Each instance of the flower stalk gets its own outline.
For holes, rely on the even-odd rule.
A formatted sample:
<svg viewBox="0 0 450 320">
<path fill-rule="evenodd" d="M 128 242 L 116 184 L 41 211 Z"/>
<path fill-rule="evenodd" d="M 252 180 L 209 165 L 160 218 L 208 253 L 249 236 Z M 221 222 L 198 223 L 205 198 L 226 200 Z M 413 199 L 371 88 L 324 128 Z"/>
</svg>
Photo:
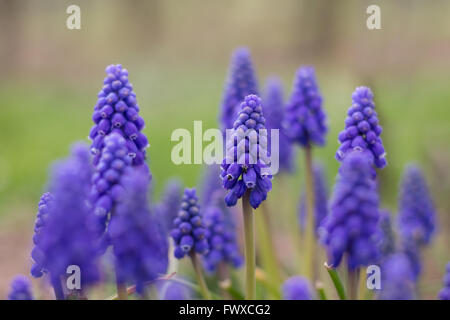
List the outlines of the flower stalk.
<svg viewBox="0 0 450 320">
<path fill-rule="evenodd" d="M 316 259 L 316 242 L 315 235 L 314 196 L 314 184 L 312 164 L 312 153 L 311 146 L 305 147 L 305 165 L 306 195 L 307 219 L 305 239 L 306 255 L 305 260 L 305 272 L 307 276 L 311 279 L 313 283 L 317 280 Z"/>
<path fill-rule="evenodd" d="M 243 214 L 244 226 L 245 250 L 246 272 L 246 300 L 254 300 L 256 296 L 255 262 L 255 252 L 254 229 L 254 218 L 252 209 L 250 203 L 250 192 L 246 191 L 242 199 Z"/>
<path fill-rule="evenodd" d="M 203 298 L 207 300 L 211 300 L 211 295 L 206 284 L 206 282 L 204 278 L 203 271 L 197 256 L 195 252 L 191 251 L 189 254 L 191 259 L 192 264 L 195 272 L 197 281 L 200 287 L 201 295 L 202 293 Z"/>
</svg>

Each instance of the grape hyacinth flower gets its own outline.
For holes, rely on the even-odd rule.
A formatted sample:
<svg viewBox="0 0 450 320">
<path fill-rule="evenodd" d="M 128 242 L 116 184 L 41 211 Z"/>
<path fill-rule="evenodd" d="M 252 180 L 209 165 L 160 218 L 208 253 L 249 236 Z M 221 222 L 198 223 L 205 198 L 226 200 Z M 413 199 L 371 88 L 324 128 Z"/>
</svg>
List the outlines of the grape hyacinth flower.
<svg viewBox="0 0 450 320">
<path fill-rule="evenodd" d="M 284 125 L 286 133 L 293 143 L 297 143 L 305 150 L 305 171 L 306 189 L 307 225 L 305 239 L 306 256 L 305 263 L 306 274 L 315 281 L 317 277 L 316 271 L 316 247 L 314 212 L 314 183 L 312 163 L 312 145 L 323 146 L 325 143 L 325 138 L 327 131 L 327 119 L 322 105 L 323 99 L 316 78 L 314 68 L 310 66 L 304 66 L 299 68 L 295 76 L 292 92 L 287 104 L 285 125 Z"/>
<path fill-rule="evenodd" d="M 162 224 L 167 233 L 170 231 L 173 221 L 177 215 L 181 203 L 182 197 L 182 186 L 181 182 L 177 179 L 170 179 L 166 184 L 161 200 L 155 207 L 155 214 L 159 220 Z"/>
<path fill-rule="evenodd" d="M 40 246 L 42 235 L 43 230 L 48 220 L 48 216 L 50 211 L 50 207 L 53 200 L 53 196 L 47 192 L 41 196 L 38 206 L 38 210 L 35 222 L 33 240 L 34 246 L 31 255 L 33 261 L 33 265 L 31 269 L 31 276 L 38 278 L 42 276 L 45 270 L 43 265 L 44 261 L 44 254 Z"/>
<path fill-rule="evenodd" d="M 322 107 L 322 97 L 316 79 L 314 68 L 309 66 L 305 66 L 298 69 L 295 78 L 293 86 L 293 90 L 287 105 L 285 126 L 288 137 L 294 142 L 299 144 L 303 147 L 308 147 L 314 144 L 321 146 L 325 144 L 325 136 L 327 132 L 327 122 L 326 115 Z"/>
<path fill-rule="evenodd" d="M 220 263 L 227 263 L 236 268 L 240 267 L 243 263 L 243 259 L 239 251 L 234 226 L 231 221 L 227 221 L 227 217 L 224 216 L 224 212 L 219 208 L 214 206 L 210 206 L 205 211 L 204 218 L 206 230 L 206 236 L 209 247 L 209 251 L 204 257 L 204 264 L 207 271 L 214 272 Z"/>
<path fill-rule="evenodd" d="M 414 295 L 415 285 L 413 272 L 408 257 L 401 253 L 390 255 L 383 263 L 381 267 L 381 279 L 382 287 L 377 299 L 382 300 L 410 300 L 414 299 Z"/>
<path fill-rule="evenodd" d="M 100 233 L 105 230 L 107 221 L 110 217 L 109 214 L 113 209 L 124 197 L 124 188 L 122 184 L 122 177 L 126 176 L 131 170 L 131 159 L 127 153 L 127 146 L 126 140 L 119 134 L 113 133 L 104 138 L 104 146 L 99 161 L 95 167 L 95 172 L 92 178 L 91 202 L 93 203 L 95 216 L 98 218 Z M 142 174 L 147 177 L 145 173 Z"/>
<path fill-rule="evenodd" d="M 313 297 L 311 287 L 308 280 L 306 278 L 299 276 L 293 276 L 285 281 L 282 287 L 283 300 L 312 300 Z"/>
<path fill-rule="evenodd" d="M 225 196 L 225 192 L 219 179 L 221 171 L 220 165 L 212 164 L 213 165 L 208 165 L 205 169 L 203 173 L 201 184 L 201 192 L 200 196 L 201 206 L 205 208 L 215 203 L 217 198 L 222 198 L 222 202 Z"/>
<path fill-rule="evenodd" d="M 442 300 L 450 300 L 450 261 L 446 266 L 446 271 L 443 282 L 443 287 L 439 293 L 439 299 Z"/>
<path fill-rule="evenodd" d="M 313 168 L 315 195 L 314 200 L 315 198 L 315 220 L 315 231 L 316 237 L 319 237 L 320 232 L 319 232 L 328 214 L 328 190 L 324 170 L 322 165 L 316 164 L 312 166 Z M 306 195 L 302 194 L 300 203 L 299 208 L 299 216 L 300 226 L 303 231 L 305 229 L 306 215 L 306 202 L 305 196 Z"/>
<path fill-rule="evenodd" d="M 341 144 L 336 153 L 336 159 L 342 162 L 346 155 L 356 150 L 364 152 L 369 158 L 375 167 L 381 169 L 385 167 L 387 163 L 385 150 L 380 135 L 382 131 L 375 108 L 372 91 L 367 87 L 362 86 L 356 88 L 352 95 L 352 105 L 348 110 L 345 122 L 345 129 L 339 133 L 338 139 Z"/>
<path fill-rule="evenodd" d="M 395 237 L 391 221 L 391 213 L 385 209 L 380 210 L 379 228 L 380 232 L 379 239 L 380 252 L 383 259 L 396 252 L 396 248 Z"/>
<path fill-rule="evenodd" d="M 434 234 L 436 225 L 435 216 L 436 215 L 432 199 L 426 182 L 423 174 L 419 167 L 412 165 L 408 165 L 405 170 L 403 176 L 400 190 L 399 205 L 398 223 L 400 235 L 403 241 L 411 241 L 419 246 L 423 246 L 429 244 Z"/>
<path fill-rule="evenodd" d="M 81 284 L 83 288 L 87 285 L 95 282 L 100 278 L 96 264 L 96 259 L 99 253 L 96 244 L 97 237 L 92 225 L 92 211 L 88 204 L 90 182 L 92 173 L 88 148 L 82 144 L 76 144 L 72 149 L 72 153 L 69 158 L 56 164 L 53 169 L 49 186 L 49 190 L 53 197 L 45 223 L 39 232 L 38 247 L 41 255 L 37 261 L 41 269 L 49 273 L 58 300 L 64 298 L 61 286 L 61 277 L 66 275 L 67 266 L 78 265 L 83 272 L 81 279 Z M 39 276 L 38 269 L 34 268 L 34 274 Z"/>
<path fill-rule="evenodd" d="M 287 136 L 284 130 L 283 125 L 285 114 L 283 98 L 283 91 L 282 84 L 279 78 L 275 77 L 267 78 L 264 94 L 263 105 L 264 114 L 266 119 L 266 125 L 268 132 L 268 143 L 269 147 L 268 149 L 271 153 L 271 129 L 279 129 L 279 139 L 278 143 L 279 153 L 279 166 L 280 172 L 292 172 L 293 168 L 293 152 L 292 145 Z"/>
<path fill-rule="evenodd" d="M 258 83 L 251 59 L 250 52 L 247 48 L 238 48 L 233 53 L 231 60 L 228 78 L 225 87 L 222 102 L 221 120 L 222 130 L 225 135 L 225 129 L 231 129 L 236 118 L 239 106 L 246 96 L 252 94 L 258 94 Z"/>
<path fill-rule="evenodd" d="M 196 195 L 196 188 L 189 189 L 185 188 L 179 212 L 173 223 L 174 227 L 171 232 L 175 245 L 174 255 L 176 259 L 181 259 L 187 255 L 190 256 L 202 293 L 205 299 L 211 299 L 210 295 L 204 279 L 202 269 L 197 257 L 197 253 L 203 255 L 207 253 L 209 249 L 208 242 L 206 238 L 206 232 L 203 220 L 198 203 L 198 199 Z"/>
<path fill-rule="evenodd" d="M 267 194 L 272 188 L 270 169 L 268 168 L 269 162 L 267 155 L 267 133 L 265 126 L 265 119 L 262 112 L 261 99 L 255 95 L 248 95 L 241 104 L 241 110 L 234 124 L 234 132 L 231 138 L 227 143 L 226 157 L 223 161 L 221 167 L 222 184 L 225 189 L 230 190 L 224 200 L 228 206 L 232 206 L 236 205 L 238 199 L 243 197 L 247 190 L 250 194 L 249 198 L 250 204 L 255 210 L 267 197 Z"/>
<path fill-rule="evenodd" d="M 30 280 L 26 277 L 21 275 L 17 275 L 13 280 L 11 284 L 10 291 L 8 295 L 8 300 L 34 300 L 33 295 L 31 291 L 31 284 Z"/>
<path fill-rule="evenodd" d="M 165 280 L 167 281 L 162 281 L 157 285 L 158 289 L 159 297 L 162 300 L 191 300 L 193 295 L 191 289 L 187 286 L 181 283 L 175 281 L 169 280 Z"/>
<path fill-rule="evenodd" d="M 132 283 L 136 284 L 136 291 L 142 295 L 145 293 L 145 287 L 146 283 L 155 279 L 161 274 L 166 272 L 168 265 L 168 245 L 167 240 L 162 230 L 153 215 L 151 215 L 148 203 L 148 191 L 149 179 L 137 169 L 132 169 L 132 171 L 123 178 L 124 198 L 117 206 L 114 215 L 112 216 L 108 232 L 113 248 L 115 263 L 116 276 L 119 289 L 119 298 L 126 299 L 126 293 L 120 292 L 126 283 Z"/>
<path fill-rule="evenodd" d="M 379 256 L 379 248 L 377 238 L 379 234 L 379 211 L 378 207 L 379 201 L 376 184 L 372 177 L 370 162 L 364 154 L 359 151 L 347 156 L 340 169 L 331 204 L 331 213 L 326 222 L 324 240 L 331 266 L 335 268 L 339 266 L 344 255 L 347 254 L 347 261 L 350 274 L 356 276 L 360 267 L 376 262 Z M 355 284 L 351 278 L 350 293 L 351 298 L 356 298 Z"/>
<path fill-rule="evenodd" d="M 138 166 L 144 164 L 146 155 L 145 149 L 148 147 L 148 141 L 146 136 L 141 132 L 145 125 L 143 118 L 139 116 L 139 109 L 133 87 L 128 78 L 128 71 L 119 64 L 115 65 L 109 65 L 106 69 L 107 75 L 103 81 L 104 85 L 99 93 L 92 118 L 95 124 L 92 128 L 89 136 L 92 141 L 91 151 L 94 155 L 94 166 L 100 161 L 101 154 L 104 147 L 105 137 L 111 133 L 116 132 L 126 139 L 127 152 L 132 158 L 132 166 Z"/>
</svg>

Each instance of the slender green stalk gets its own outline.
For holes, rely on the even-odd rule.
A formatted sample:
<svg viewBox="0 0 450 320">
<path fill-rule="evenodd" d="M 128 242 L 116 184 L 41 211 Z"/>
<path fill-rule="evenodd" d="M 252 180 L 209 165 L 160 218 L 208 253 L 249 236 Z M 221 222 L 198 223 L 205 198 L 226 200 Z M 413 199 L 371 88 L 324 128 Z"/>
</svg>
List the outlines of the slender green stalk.
<svg viewBox="0 0 450 320">
<path fill-rule="evenodd" d="M 312 280 L 313 284 L 317 279 L 316 260 L 317 260 L 316 253 L 315 225 L 314 204 L 314 183 L 312 167 L 312 151 L 310 146 L 305 148 L 305 174 L 306 188 L 305 192 L 306 196 L 307 220 L 305 236 L 306 254 L 305 264 L 305 269 L 306 275 Z"/>
<path fill-rule="evenodd" d="M 362 267 L 364 268 L 360 268 L 359 275 L 358 274 L 359 279 L 358 288 L 358 300 L 365 300 L 367 295 L 366 296 L 367 290 L 366 291 L 367 285 L 367 281 L 366 268 Z"/>
<path fill-rule="evenodd" d="M 358 296 L 358 292 L 359 272 L 359 268 L 355 270 L 349 270 L 348 273 L 347 286 L 349 294 L 349 299 L 352 300 L 357 300 Z"/>
<path fill-rule="evenodd" d="M 256 223 L 258 242 L 259 246 L 258 246 L 260 254 L 261 254 L 262 264 L 267 274 L 269 279 L 274 285 L 278 286 L 282 283 L 281 279 L 279 262 L 275 252 L 275 247 L 272 238 L 270 230 L 270 216 L 268 208 L 265 202 L 261 204 L 261 212 L 255 217 Z"/>
<path fill-rule="evenodd" d="M 230 279 L 228 279 L 219 282 L 219 286 L 224 293 L 226 293 L 225 295 L 227 299 L 239 300 L 243 300 L 245 299 L 243 294 L 238 290 L 235 287 L 234 288 Z"/>
<path fill-rule="evenodd" d="M 211 300 L 211 295 L 207 287 L 206 282 L 204 278 L 202 268 L 199 262 L 197 255 L 193 252 L 192 253 L 191 251 L 190 256 L 196 276 L 198 284 L 199 284 L 200 288 L 203 298 L 207 300 Z"/>
<path fill-rule="evenodd" d="M 254 300 L 256 296 L 255 264 L 256 265 L 254 234 L 254 218 L 252 210 L 249 199 L 250 197 L 250 192 L 246 191 L 242 199 L 242 200 L 244 227 L 245 251 L 246 269 L 246 300 Z"/>
<path fill-rule="evenodd" d="M 332 281 L 336 289 L 338 295 L 341 300 L 345 300 L 347 299 L 345 290 L 341 280 L 338 273 L 337 272 L 332 266 L 329 266 L 326 262 L 324 265 L 327 270 Z"/>
<path fill-rule="evenodd" d="M 327 300 L 326 294 L 324 289 L 323 284 L 322 282 L 318 281 L 315 285 L 319 299 L 322 300 Z"/>
</svg>

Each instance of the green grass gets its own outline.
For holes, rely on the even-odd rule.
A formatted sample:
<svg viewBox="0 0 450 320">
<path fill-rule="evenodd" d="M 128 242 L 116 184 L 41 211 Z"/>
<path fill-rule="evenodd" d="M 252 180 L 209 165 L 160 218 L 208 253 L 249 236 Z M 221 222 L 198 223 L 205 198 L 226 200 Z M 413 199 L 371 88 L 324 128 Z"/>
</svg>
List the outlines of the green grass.
<svg viewBox="0 0 450 320">
<path fill-rule="evenodd" d="M 50 164 L 56 159 L 67 155 L 70 144 L 78 139 L 85 141 L 92 123 L 90 118 L 103 75 L 99 72 L 99 78 L 75 85 L 49 80 L 38 83 L 8 83 L 0 86 L 0 99 L 2 106 L 0 121 L 1 134 L 0 139 L 0 217 L 7 215 L 8 209 L 22 203 L 34 205 L 44 190 Z M 448 161 L 448 143 L 450 136 L 449 118 L 450 80 L 423 77 L 411 79 L 376 79 L 375 84 L 376 101 L 384 131 L 382 135 L 388 154 L 388 166 L 381 175 L 383 202 L 391 207 L 395 206 L 396 191 L 403 164 L 414 159 L 430 171 L 435 157 L 440 161 Z M 178 175 L 188 187 L 198 183 L 201 165 L 177 166 L 170 161 L 170 150 L 176 144 L 170 141 L 171 132 L 177 128 L 193 129 L 193 120 L 203 120 L 203 130 L 217 126 L 218 111 L 225 72 L 209 72 L 202 70 L 166 70 L 154 69 L 140 71 L 131 77 L 134 84 L 142 114 L 147 124 L 145 131 L 150 140 L 149 162 L 154 178 L 156 194 L 160 192 L 166 179 Z M 342 129 L 346 111 L 351 102 L 350 96 L 357 82 L 349 78 L 324 74 L 318 71 L 329 119 L 330 129 L 327 146 L 316 150 L 315 155 L 325 164 L 331 183 L 339 165 L 333 157 L 337 146 L 337 134 Z M 290 86 L 291 78 L 283 77 L 284 82 Z"/>
</svg>

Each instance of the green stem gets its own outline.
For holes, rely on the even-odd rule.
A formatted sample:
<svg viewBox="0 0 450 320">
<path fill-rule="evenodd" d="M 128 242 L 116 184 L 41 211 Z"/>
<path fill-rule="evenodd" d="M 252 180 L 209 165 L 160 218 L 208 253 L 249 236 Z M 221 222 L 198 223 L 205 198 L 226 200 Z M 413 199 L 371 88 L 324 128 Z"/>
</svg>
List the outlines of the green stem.
<svg viewBox="0 0 450 320">
<path fill-rule="evenodd" d="M 326 262 L 324 265 L 327 270 L 332 281 L 336 289 L 338 295 L 341 300 L 345 300 L 347 299 L 344 287 L 340 278 L 336 270 L 331 266 L 329 266 Z"/>
<path fill-rule="evenodd" d="M 197 256 L 194 252 L 190 252 L 190 256 L 193 266 L 196 275 L 197 281 L 199 284 L 200 288 L 203 298 L 207 300 L 211 300 L 211 295 L 208 289 L 204 278 L 202 269 Z"/>
<path fill-rule="evenodd" d="M 364 268 L 360 268 L 359 275 L 358 274 L 359 279 L 358 288 L 358 300 L 364 300 L 366 299 L 367 277 L 366 272 L 366 268 L 362 267 Z"/>
<path fill-rule="evenodd" d="M 312 151 L 310 146 L 305 148 L 305 171 L 306 188 L 305 192 L 306 196 L 307 220 L 305 236 L 306 245 L 306 249 L 305 270 L 307 276 L 311 279 L 313 283 L 317 280 L 316 259 L 316 244 L 315 233 L 314 196 L 314 182 L 312 164 Z"/>
<path fill-rule="evenodd" d="M 254 231 L 254 218 L 252 210 L 249 199 L 250 197 L 250 192 L 246 191 L 242 199 L 242 200 L 244 227 L 245 251 L 246 269 L 246 300 L 254 300 L 256 296 L 255 263 L 255 254 Z"/>
<path fill-rule="evenodd" d="M 357 300 L 358 296 L 358 291 L 359 273 L 359 268 L 355 270 L 349 270 L 348 273 L 348 278 L 347 280 L 348 284 L 347 286 L 349 294 L 349 299 L 352 300 Z"/>
<path fill-rule="evenodd" d="M 326 294 L 322 283 L 320 282 L 316 282 L 316 288 L 318 296 L 320 300 L 327 300 Z"/>
<path fill-rule="evenodd" d="M 272 240 L 270 229 L 270 217 L 267 206 L 267 203 L 261 203 L 261 212 L 255 217 L 256 223 L 257 232 L 259 248 L 261 256 L 263 266 L 269 278 L 273 285 L 277 286 L 277 287 L 281 285 L 281 278 L 279 264 L 277 257 L 275 253 L 275 248 L 274 244 Z"/>
</svg>

